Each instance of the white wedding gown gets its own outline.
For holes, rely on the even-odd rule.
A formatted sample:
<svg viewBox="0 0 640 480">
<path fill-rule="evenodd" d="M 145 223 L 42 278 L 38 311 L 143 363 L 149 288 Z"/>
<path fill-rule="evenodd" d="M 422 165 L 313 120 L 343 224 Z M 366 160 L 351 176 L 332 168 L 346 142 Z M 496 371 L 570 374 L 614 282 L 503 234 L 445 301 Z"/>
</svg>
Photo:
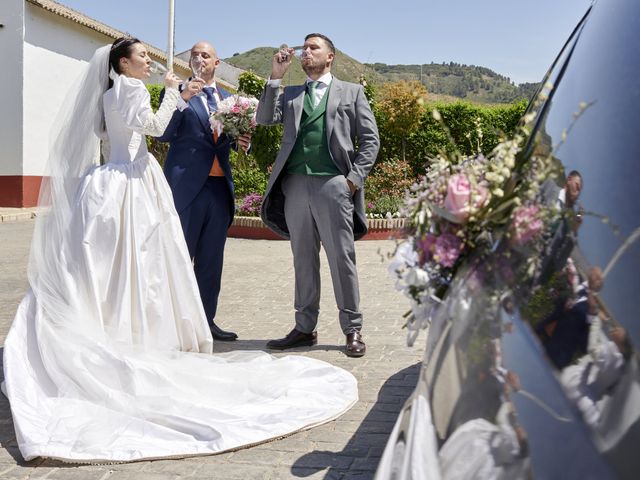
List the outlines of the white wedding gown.
<svg viewBox="0 0 640 480">
<path fill-rule="evenodd" d="M 263 352 L 235 352 L 212 356 L 212 343 L 187 249 L 169 188 L 159 164 L 147 150 L 144 134 L 158 135 L 164 131 L 177 102 L 178 90 L 169 89 L 157 114 L 151 112 L 148 92 L 141 81 L 118 75 L 112 88 L 104 94 L 105 119 L 111 148 L 108 163 L 91 168 L 81 180 L 68 230 L 60 239 L 57 280 L 50 291 L 31 289 L 20 305 L 4 346 L 5 392 L 9 399 L 20 452 L 26 460 L 41 456 L 84 462 L 122 461 L 216 453 L 258 443 L 326 422 L 348 410 L 357 400 L 357 382 L 351 374 L 327 363 L 302 356 L 273 357 Z M 46 303 L 37 297 L 35 291 L 43 291 Z"/>
</svg>

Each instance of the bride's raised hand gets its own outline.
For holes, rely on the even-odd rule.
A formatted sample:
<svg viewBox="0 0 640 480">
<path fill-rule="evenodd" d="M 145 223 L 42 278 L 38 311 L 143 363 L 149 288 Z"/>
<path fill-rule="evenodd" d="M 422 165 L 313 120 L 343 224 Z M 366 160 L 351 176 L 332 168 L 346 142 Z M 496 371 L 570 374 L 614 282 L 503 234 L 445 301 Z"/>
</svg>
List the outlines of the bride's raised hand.
<svg viewBox="0 0 640 480">
<path fill-rule="evenodd" d="M 164 82 L 166 88 L 178 88 L 181 82 L 181 80 L 176 74 L 171 71 L 170 71 L 165 75 Z"/>
</svg>

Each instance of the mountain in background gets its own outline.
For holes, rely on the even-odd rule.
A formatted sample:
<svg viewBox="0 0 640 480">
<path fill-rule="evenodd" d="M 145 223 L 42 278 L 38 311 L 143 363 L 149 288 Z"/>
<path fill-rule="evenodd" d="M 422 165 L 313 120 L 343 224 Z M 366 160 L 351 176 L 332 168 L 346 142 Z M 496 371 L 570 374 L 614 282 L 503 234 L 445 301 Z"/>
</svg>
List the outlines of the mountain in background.
<svg viewBox="0 0 640 480">
<path fill-rule="evenodd" d="M 434 100 L 452 101 L 462 99 L 477 103 L 508 103 L 521 99 L 530 99 L 538 89 L 540 83 L 524 83 L 516 86 L 508 77 L 499 74 L 485 67 L 470 65 L 463 65 L 452 62 L 439 64 L 434 63 L 419 65 L 389 65 L 381 63 L 363 64 L 337 49 L 332 72 L 340 79 L 358 83 L 361 74 L 364 74 L 368 82 L 375 84 L 405 80 L 409 81 L 414 80 L 421 81 Z M 238 68 L 251 71 L 266 79 L 271 72 L 271 60 L 276 48 L 272 47 L 259 47 L 241 54 L 235 54 L 224 61 Z M 284 79 L 286 85 L 302 84 L 306 78 L 298 59 L 295 58 Z"/>
</svg>

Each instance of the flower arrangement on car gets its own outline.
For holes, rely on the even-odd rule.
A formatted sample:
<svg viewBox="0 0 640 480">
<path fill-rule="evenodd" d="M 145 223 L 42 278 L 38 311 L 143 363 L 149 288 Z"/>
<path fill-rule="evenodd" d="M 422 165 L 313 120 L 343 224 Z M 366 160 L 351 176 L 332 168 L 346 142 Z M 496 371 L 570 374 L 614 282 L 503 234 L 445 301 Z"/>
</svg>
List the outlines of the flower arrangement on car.
<svg viewBox="0 0 640 480">
<path fill-rule="evenodd" d="M 530 131 L 530 124 L 536 116 L 535 107 L 527 113 L 511 139 L 504 138 L 487 156 L 478 149 L 475 155 L 463 156 L 458 151 L 438 112 L 434 110 L 433 117 L 442 124 L 454 148 L 452 153 L 440 153 L 428 166 L 425 176 L 408 190 L 401 213 L 409 221 L 407 239 L 398 246 L 388 269 L 396 280 L 396 287 L 410 299 L 411 308 L 406 314 L 408 333 L 408 344 L 412 345 L 420 330 L 427 327 L 446 294 L 453 278 L 460 265 L 472 253 L 480 256 L 497 248 L 500 240 L 505 240 L 511 251 L 536 250 L 541 252 L 544 247 L 544 231 L 552 218 L 557 218 L 557 207 L 544 202 L 540 196 L 542 183 L 560 173 L 554 170 L 553 153 L 560 145 L 532 153 L 523 162 L 519 155 L 527 143 Z M 540 255 L 526 255 L 526 264 L 513 275 L 520 281 L 535 274 Z M 546 85 L 538 100 L 543 100 L 552 86 Z M 580 115 L 580 111 L 574 115 L 574 121 Z M 483 137 L 480 130 L 477 137 Z"/>
</svg>

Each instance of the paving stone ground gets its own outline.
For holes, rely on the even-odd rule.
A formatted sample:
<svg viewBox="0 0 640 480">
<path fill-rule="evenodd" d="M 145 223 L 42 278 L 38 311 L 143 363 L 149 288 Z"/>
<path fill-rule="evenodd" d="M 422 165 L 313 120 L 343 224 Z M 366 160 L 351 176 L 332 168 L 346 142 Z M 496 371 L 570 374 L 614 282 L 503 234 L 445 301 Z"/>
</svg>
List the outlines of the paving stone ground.
<svg viewBox="0 0 640 480">
<path fill-rule="evenodd" d="M 321 359 L 353 372 L 359 383 L 359 401 L 351 410 L 333 422 L 285 438 L 231 453 L 178 460 L 151 461 L 114 465 L 77 466 L 39 459 L 24 463 L 18 451 L 8 401 L 0 394 L 0 479 L 92 480 L 246 479 L 369 479 L 373 476 L 385 444 L 401 407 L 415 385 L 423 352 L 421 347 L 406 348 L 402 315 L 409 305 L 395 289 L 387 273 L 387 254 L 394 250 L 394 241 L 357 241 L 357 258 L 361 287 L 361 304 L 365 322 L 363 332 L 368 350 L 366 356 L 360 359 L 347 358 L 343 352 L 344 337 L 340 331 L 327 263 L 323 257 L 322 270 L 323 291 L 319 324 L 319 344 L 311 349 L 300 349 L 294 353 Z M 241 339 L 233 343 L 216 343 L 215 352 L 237 349 L 264 349 L 268 339 L 281 337 L 293 327 L 293 270 L 289 243 L 284 241 L 229 239 L 225 253 L 225 266 L 218 318 L 222 327 L 236 331 Z M 0 222 L 0 345 L 3 344 L 18 304 L 27 289 L 26 266 L 34 222 L 24 215 L 15 221 Z"/>
</svg>

